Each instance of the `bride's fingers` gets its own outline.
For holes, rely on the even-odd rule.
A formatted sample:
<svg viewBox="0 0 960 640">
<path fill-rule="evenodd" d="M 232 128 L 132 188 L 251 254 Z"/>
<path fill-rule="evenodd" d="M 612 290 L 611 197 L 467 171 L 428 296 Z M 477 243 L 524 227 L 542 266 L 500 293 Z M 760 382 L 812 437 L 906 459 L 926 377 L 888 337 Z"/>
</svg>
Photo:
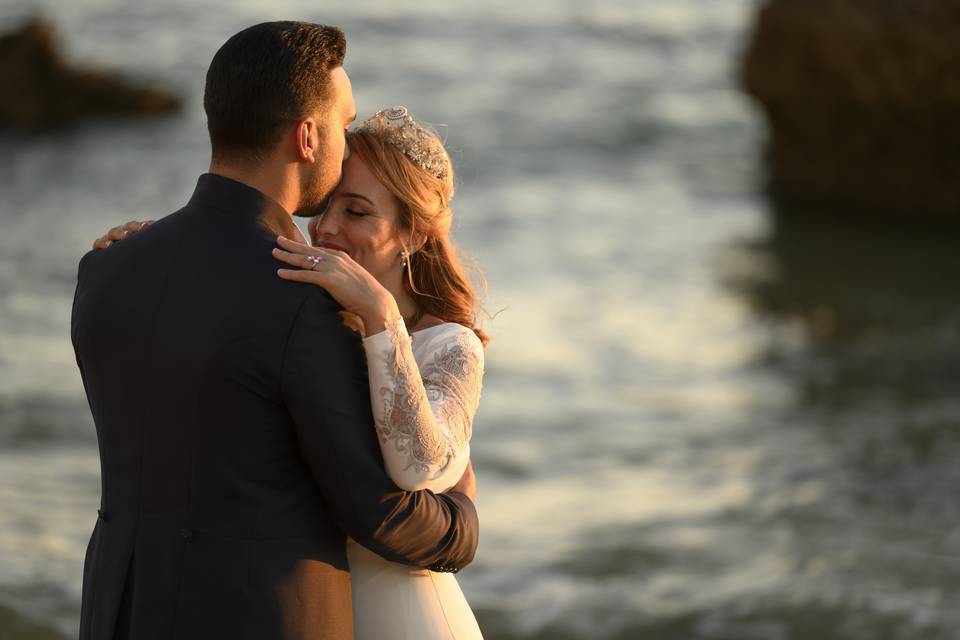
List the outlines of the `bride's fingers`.
<svg viewBox="0 0 960 640">
<path fill-rule="evenodd" d="M 128 231 L 122 227 L 114 227 L 109 230 L 105 237 L 111 240 L 115 241 L 124 239 L 128 235 Z"/>
<path fill-rule="evenodd" d="M 289 252 L 306 255 L 310 255 L 317 250 L 309 245 L 294 241 L 282 236 L 278 236 L 277 241 L 280 246 Z"/>
<path fill-rule="evenodd" d="M 320 286 L 325 286 L 326 282 L 325 278 L 325 274 L 315 271 L 292 269 L 277 269 L 277 275 L 281 278 L 287 280 L 312 284 Z"/>
<path fill-rule="evenodd" d="M 303 255 L 321 255 L 332 259 L 343 258 L 349 258 L 349 255 L 342 251 L 323 247 L 317 247 L 291 240 L 283 236 L 278 236 L 277 241 L 282 248 L 293 253 Z"/>
<path fill-rule="evenodd" d="M 96 240 L 93 245 L 93 249 L 103 249 L 108 247 L 115 241 L 123 240 L 131 234 L 139 231 L 145 228 L 155 221 L 150 220 L 141 222 L 136 220 L 109 229 L 107 233 Z"/>
<path fill-rule="evenodd" d="M 273 256 L 277 259 L 288 264 L 299 267 L 303 269 L 314 270 L 318 262 L 322 263 L 326 259 L 322 256 L 317 256 L 303 255 L 289 252 L 275 247 L 272 251 Z"/>
</svg>

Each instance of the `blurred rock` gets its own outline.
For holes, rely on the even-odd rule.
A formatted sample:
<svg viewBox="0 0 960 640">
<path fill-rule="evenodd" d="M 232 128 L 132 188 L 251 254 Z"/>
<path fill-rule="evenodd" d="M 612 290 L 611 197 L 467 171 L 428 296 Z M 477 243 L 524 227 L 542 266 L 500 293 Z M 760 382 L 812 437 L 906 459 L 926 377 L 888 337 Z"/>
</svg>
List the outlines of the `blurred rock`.
<svg viewBox="0 0 960 640">
<path fill-rule="evenodd" d="M 180 99 L 155 87 L 132 87 L 123 81 L 99 72 L 73 69 L 66 64 L 59 53 L 55 35 L 51 26 L 39 19 L 34 19 L 17 31 L 0 37 L 0 128 L 33 129 L 58 128 L 91 116 L 116 115 L 151 116 L 176 110 L 180 104 Z"/>
<path fill-rule="evenodd" d="M 744 59 L 743 80 L 747 92 L 758 100 L 768 117 L 770 132 L 768 154 L 770 191 L 782 203 L 813 205 L 804 207 L 909 223 L 960 225 L 960 3 L 956 0 L 770 0 L 761 7 Z"/>
<path fill-rule="evenodd" d="M 854 423 L 876 414 L 885 416 L 880 422 L 908 429 L 921 424 L 938 431 L 945 422 L 954 452 L 960 453 L 960 404 L 955 385 L 960 376 L 960 306 L 954 278 L 947 274 L 960 272 L 960 253 L 953 233 L 881 224 L 870 227 L 798 211 L 773 213 L 768 238 L 742 244 L 732 251 L 721 276 L 725 285 L 740 298 L 772 329 L 757 362 L 793 384 L 796 409 L 808 415 L 846 416 Z M 876 434 L 879 424 L 863 431 Z M 821 423 L 819 417 L 806 423 Z"/>
</svg>

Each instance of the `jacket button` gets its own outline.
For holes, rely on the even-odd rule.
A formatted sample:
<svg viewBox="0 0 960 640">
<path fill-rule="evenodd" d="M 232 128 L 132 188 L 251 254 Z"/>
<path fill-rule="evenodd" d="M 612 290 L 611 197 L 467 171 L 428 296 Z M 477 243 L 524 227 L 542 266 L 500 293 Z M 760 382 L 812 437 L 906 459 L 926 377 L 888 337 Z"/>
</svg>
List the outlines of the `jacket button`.
<svg viewBox="0 0 960 640">
<path fill-rule="evenodd" d="M 109 518 L 107 512 L 104 510 L 98 509 L 97 511 L 99 519 L 104 522 L 108 522 Z"/>
<path fill-rule="evenodd" d="M 188 529 L 184 528 L 179 530 L 179 534 L 182 539 L 188 542 L 192 540 L 193 536 L 193 532 Z"/>
</svg>

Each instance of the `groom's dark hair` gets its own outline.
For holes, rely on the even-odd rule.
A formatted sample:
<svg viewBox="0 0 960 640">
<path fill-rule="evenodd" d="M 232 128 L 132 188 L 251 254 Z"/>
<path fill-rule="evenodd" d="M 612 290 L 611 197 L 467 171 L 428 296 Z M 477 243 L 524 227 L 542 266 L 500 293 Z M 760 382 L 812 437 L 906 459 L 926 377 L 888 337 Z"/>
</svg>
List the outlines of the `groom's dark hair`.
<svg viewBox="0 0 960 640">
<path fill-rule="evenodd" d="M 285 127 L 318 111 L 325 113 L 331 92 L 330 71 L 342 65 L 346 50 L 345 35 L 339 28 L 303 22 L 279 21 L 258 24 L 245 29 L 231 37 L 216 53 L 207 72 L 204 96 L 204 104 L 214 160 L 258 160 L 272 149 Z"/>
</svg>

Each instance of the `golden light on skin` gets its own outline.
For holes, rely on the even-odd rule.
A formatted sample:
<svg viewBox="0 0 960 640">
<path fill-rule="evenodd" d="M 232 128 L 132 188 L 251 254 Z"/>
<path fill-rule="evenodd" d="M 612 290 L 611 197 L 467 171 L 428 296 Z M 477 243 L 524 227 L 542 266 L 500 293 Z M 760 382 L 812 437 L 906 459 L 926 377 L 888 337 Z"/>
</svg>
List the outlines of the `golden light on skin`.
<svg viewBox="0 0 960 640">
<path fill-rule="evenodd" d="M 406 239 L 399 223 L 399 206 L 393 195 L 378 180 L 360 157 L 354 153 L 344 162 L 342 180 L 332 195 L 330 203 L 324 213 L 311 219 L 308 225 L 311 244 L 343 251 L 378 280 L 394 296 L 402 315 L 409 315 L 412 302 L 403 285 L 403 272 L 400 266 L 400 255 Z"/>
</svg>

